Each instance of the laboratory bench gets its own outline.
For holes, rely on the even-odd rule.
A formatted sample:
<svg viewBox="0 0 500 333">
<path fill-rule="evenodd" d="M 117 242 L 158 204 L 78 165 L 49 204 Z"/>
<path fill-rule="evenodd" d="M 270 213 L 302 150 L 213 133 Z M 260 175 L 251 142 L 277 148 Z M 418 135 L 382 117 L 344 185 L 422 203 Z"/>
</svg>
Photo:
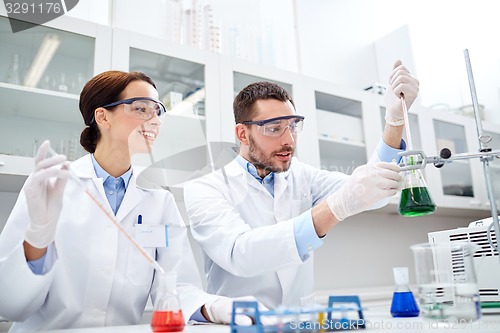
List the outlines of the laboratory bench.
<svg viewBox="0 0 500 333">
<path fill-rule="evenodd" d="M 350 330 L 349 332 L 359 331 L 378 332 L 392 332 L 396 333 L 403 332 L 413 333 L 422 332 L 459 332 L 482 333 L 496 333 L 500 332 L 500 314 L 491 314 L 483 315 L 481 319 L 471 322 L 455 323 L 457 322 L 441 323 L 425 320 L 421 317 L 409 318 L 392 318 L 390 314 L 390 304 L 385 303 L 377 305 L 365 305 L 364 315 L 366 320 L 366 329 Z M 143 333 L 152 332 L 150 325 L 135 325 L 133 326 L 103 327 L 97 328 L 76 329 L 45 331 L 43 333 L 109 333 L 113 332 L 128 333 Z M 183 332 L 190 333 L 196 333 L 200 332 L 209 333 L 230 333 L 230 327 L 227 325 L 200 325 L 186 326 Z"/>
</svg>

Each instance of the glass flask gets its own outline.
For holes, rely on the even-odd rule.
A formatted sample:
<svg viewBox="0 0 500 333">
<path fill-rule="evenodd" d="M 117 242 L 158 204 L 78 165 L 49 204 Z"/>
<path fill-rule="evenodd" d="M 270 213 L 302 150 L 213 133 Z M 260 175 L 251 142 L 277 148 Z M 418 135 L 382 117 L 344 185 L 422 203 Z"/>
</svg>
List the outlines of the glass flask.
<svg viewBox="0 0 500 333">
<path fill-rule="evenodd" d="M 391 306 L 391 315 L 394 317 L 415 317 L 419 316 L 420 312 L 419 308 L 416 302 L 413 294 L 409 288 L 408 281 L 408 267 L 394 267 L 393 270 L 396 287 L 393 296 Z"/>
<path fill-rule="evenodd" d="M 404 172 L 403 179 L 403 189 L 402 189 L 400 201 L 398 209 L 399 214 L 406 217 L 411 217 L 427 215 L 432 213 L 436 210 L 436 206 L 431 198 L 426 184 L 420 169 L 410 170 Z M 405 157 L 405 165 L 414 165 L 413 156 Z"/>
<path fill-rule="evenodd" d="M 182 311 L 180 306 L 180 302 L 175 288 L 176 286 L 176 273 L 157 273 L 158 282 L 157 293 L 154 306 L 154 309 L 151 321 L 151 325 L 153 332 L 178 332 L 183 331 L 185 324 Z"/>
</svg>

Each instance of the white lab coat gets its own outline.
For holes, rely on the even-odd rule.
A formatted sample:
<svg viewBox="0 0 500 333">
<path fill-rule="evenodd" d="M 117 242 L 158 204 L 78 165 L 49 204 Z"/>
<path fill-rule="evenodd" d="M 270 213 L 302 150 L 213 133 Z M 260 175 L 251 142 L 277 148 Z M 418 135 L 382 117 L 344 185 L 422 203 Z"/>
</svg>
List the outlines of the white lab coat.
<svg viewBox="0 0 500 333">
<path fill-rule="evenodd" d="M 189 182 L 186 186 L 184 195 L 187 212 L 192 224 L 191 228 L 193 236 L 203 251 L 208 292 L 231 297 L 252 295 L 268 307 L 275 308 L 281 304 L 288 306 L 307 306 L 312 304 L 314 300 L 313 251 L 309 252 L 308 258 L 300 258 L 296 245 L 292 219 L 309 210 L 337 189 L 347 176 L 343 173 L 320 170 L 300 162 L 297 158 L 293 158 L 290 169 L 286 172 L 274 174 L 274 197 L 248 172 L 235 160 L 223 168 L 201 178 Z M 375 153 L 369 163 L 381 161 Z M 377 206 L 386 204 L 387 200 Z"/>
<path fill-rule="evenodd" d="M 137 324 L 141 318 L 150 293 L 154 301 L 157 282 L 152 267 L 126 239 L 73 179 L 69 179 L 65 191 L 63 207 L 59 221 L 54 243 L 49 247 L 45 267 L 50 269 L 45 275 L 34 275 L 26 263 L 22 245 L 24 232 L 30 220 L 23 190 L 20 194 L 17 202 L 0 237 L 0 316 L 15 321 L 10 332 Z M 168 191 L 138 188 L 133 175 L 116 217 L 131 236 L 139 214 L 143 217 L 142 224 L 168 224 L 168 248 L 146 248 L 166 271 L 176 271 L 178 275 L 178 290 L 183 311 L 186 321 L 201 306 L 215 297 L 202 292 L 199 276 L 186 233 L 186 227 L 179 213 L 172 195 Z M 101 178 L 96 178 L 90 154 L 74 162 L 71 167 L 81 180 L 109 211 L 113 215 L 105 195 Z"/>
</svg>

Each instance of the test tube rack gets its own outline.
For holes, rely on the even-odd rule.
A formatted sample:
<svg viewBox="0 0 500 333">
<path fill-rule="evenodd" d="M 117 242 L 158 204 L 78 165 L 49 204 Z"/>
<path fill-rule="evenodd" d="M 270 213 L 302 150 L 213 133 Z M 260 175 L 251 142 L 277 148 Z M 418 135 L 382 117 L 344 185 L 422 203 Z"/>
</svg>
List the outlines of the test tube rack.
<svg viewBox="0 0 500 333">
<path fill-rule="evenodd" d="M 302 332 L 326 332 L 359 329 L 365 329 L 366 326 L 360 301 L 358 296 L 330 296 L 328 300 L 328 306 L 323 308 L 274 310 L 260 311 L 256 301 L 234 301 L 233 306 L 230 325 L 231 333 L 239 333 Z M 253 324 L 249 326 L 239 326 L 235 323 L 235 319 L 238 314 L 243 314 L 247 315 L 253 319 Z M 306 315 L 317 316 L 318 320 L 312 320 L 300 321 L 301 317 Z M 262 317 L 269 317 L 273 323 L 272 325 L 262 325 Z M 357 312 L 358 318 L 352 319 L 347 317 L 347 312 Z M 283 318 L 293 318 L 297 318 L 297 321 L 291 322 L 284 321 Z M 325 313 L 327 314 L 326 320 L 322 319 Z"/>
</svg>

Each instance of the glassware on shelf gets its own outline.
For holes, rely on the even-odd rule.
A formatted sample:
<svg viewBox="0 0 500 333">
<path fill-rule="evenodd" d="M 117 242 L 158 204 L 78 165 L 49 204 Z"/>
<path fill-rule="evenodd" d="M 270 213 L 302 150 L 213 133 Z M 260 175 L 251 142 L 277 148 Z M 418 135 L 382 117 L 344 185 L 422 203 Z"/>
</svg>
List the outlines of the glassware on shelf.
<svg viewBox="0 0 500 333">
<path fill-rule="evenodd" d="M 154 309 L 151 321 L 151 325 L 153 332 L 178 332 L 183 331 L 185 324 L 178 296 L 176 290 L 176 274 L 171 272 L 165 273 L 157 273 L 156 277 L 158 280 L 157 293 L 154 305 Z"/>
<path fill-rule="evenodd" d="M 421 172 L 418 168 L 417 170 L 409 170 L 404 172 L 403 179 L 403 186 L 398 211 L 402 216 L 409 217 L 424 216 L 432 213 L 436 210 L 436 206 L 431 198 L 426 184 Z M 413 156 L 405 156 L 405 164 L 414 165 Z"/>
<path fill-rule="evenodd" d="M 9 68 L 5 76 L 4 81 L 4 82 L 12 84 L 21 85 L 22 83 L 21 71 L 20 64 L 20 55 L 16 53 L 12 54 L 11 61 Z"/>
<path fill-rule="evenodd" d="M 415 300 L 414 296 L 409 287 L 408 267 L 394 267 L 393 272 L 396 286 L 393 295 L 390 312 L 393 317 L 416 317 L 420 314 L 420 310 Z"/>
<path fill-rule="evenodd" d="M 65 73 L 61 73 L 59 82 L 58 87 L 58 91 L 63 92 L 68 92 L 68 87 L 66 83 L 66 77 Z"/>
</svg>

